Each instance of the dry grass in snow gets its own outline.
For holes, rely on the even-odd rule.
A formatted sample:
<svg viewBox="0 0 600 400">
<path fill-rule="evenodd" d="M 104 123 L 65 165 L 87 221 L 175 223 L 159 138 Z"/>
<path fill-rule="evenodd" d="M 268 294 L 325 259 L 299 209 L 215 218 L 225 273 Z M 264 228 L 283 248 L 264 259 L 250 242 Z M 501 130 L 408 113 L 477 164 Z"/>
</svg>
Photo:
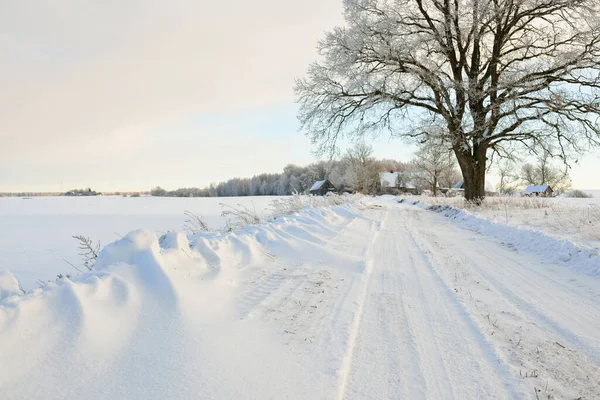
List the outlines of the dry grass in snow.
<svg viewBox="0 0 600 400">
<path fill-rule="evenodd" d="M 563 239 L 568 239 L 577 243 L 595 247 L 600 246 L 600 198 L 585 198 L 581 199 L 560 197 L 552 198 L 530 197 L 487 197 L 481 206 L 468 202 L 461 197 L 439 197 L 411 196 L 410 200 L 418 200 L 433 205 L 446 205 L 466 210 L 480 217 L 486 218 L 496 222 L 544 232 L 549 235 Z"/>
</svg>

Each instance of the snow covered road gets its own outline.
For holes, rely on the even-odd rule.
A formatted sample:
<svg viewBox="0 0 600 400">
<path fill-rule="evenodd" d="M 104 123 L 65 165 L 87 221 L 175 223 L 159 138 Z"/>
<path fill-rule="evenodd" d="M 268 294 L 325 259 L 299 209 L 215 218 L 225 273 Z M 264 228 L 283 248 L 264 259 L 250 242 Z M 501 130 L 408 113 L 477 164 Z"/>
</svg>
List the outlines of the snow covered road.
<svg viewBox="0 0 600 400">
<path fill-rule="evenodd" d="M 356 327 L 357 332 L 354 344 L 350 349 L 351 367 L 348 371 L 341 370 L 343 375 L 348 375 L 340 389 L 340 398 L 427 398 L 431 399 L 452 398 L 514 398 L 505 366 L 496 362 L 497 355 L 460 304 L 456 300 L 453 292 L 442 280 L 429 261 L 425 252 L 419 250 L 417 243 L 407 225 L 416 211 L 393 210 L 385 213 L 381 230 L 367 256 L 367 262 L 371 264 L 363 296 L 358 301 L 364 305 Z"/>
<path fill-rule="evenodd" d="M 159 239 L 148 231 L 135 232 L 105 249 L 97 262 L 97 271 L 52 285 L 25 296 L 6 297 L 0 301 L 0 397 L 8 399 L 51 398 L 144 398 L 453 399 L 600 399 L 600 280 L 555 264 L 541 263 L 539 255 L 524 252 L 511 244 L 463 229 L 441 215 L 387 198 L 326 209 L 312 209 L 235 233 L 191 236 L 171 234 Z"/>
</svg>

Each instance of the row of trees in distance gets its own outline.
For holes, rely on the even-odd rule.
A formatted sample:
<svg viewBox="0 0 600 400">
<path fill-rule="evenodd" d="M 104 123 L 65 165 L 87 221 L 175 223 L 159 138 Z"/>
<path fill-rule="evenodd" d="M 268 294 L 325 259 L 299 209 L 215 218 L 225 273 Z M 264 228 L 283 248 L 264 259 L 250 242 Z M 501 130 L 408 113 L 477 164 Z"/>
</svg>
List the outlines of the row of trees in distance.
<svg viewBox="0 0 600 400">
<path fill-rule="evenodd" d="M 321 161 L 305 166 L 287 165 L 281 173 L 267 173 L 256 175 L 250 178 L 233 178 L 221 183 L 214 183 L 204 188 L 182 188 L 170 191 L 157 186 L 151 190 L 151 196 L 194 197 L 268 196 L 288 195 L 297 192 L 306 194 L 315 181 L 327 179 L 334 184 L 340 192 L 359 192 L 367 194 L 377 194 L 382 192 L 380 174 L 384 171 L 398 172 L 397 186 L 413 188 L 418 192 L 429 189 L 435 196 L 440 188 L 451 188 L 462 178 L 451 149 L 432 141 L 421 144 L 410 163 L 388 159 L 376 159 L 373 155 L 373 148 L 363 143 L 359 143 L 345 153 L 339 160 Z M 566 170 L 553 161 L 549 153 L 542 152 L 536 158 L 522 164 L 517 161 L 504 160 L 498 164 L 497 171 L 500 181 L 496 189 L 503 194 L 510 194 L 527 185 L 549 184 L 558 192 L 566 190 L 571 184 Z"/>
</svg>

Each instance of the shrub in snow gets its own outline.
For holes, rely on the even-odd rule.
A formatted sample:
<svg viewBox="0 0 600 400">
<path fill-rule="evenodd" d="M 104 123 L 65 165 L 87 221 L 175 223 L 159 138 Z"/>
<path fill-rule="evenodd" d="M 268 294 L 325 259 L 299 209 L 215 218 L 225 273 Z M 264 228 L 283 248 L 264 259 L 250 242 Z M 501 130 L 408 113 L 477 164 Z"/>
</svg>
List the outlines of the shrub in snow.
<svg viewBox="0 0 600 400">
<path fill-rule="evenodd" d="M 589 194 L 584 192 L 584 191 L 577 189 L 574 190 L 566 192 L 565 196 L 567 197 L 576 198 L 592 198 L 592 195 Z"/>
<path fill-rule="evenodd" d="M 220 205 L 223 209 L 220 215 L 226 219 L 226 230 L 231 231 L 237 229 L 241 229 L 249 225 L 254 225 L 259 224 L 261 220 L 257 213 L 255 208 L 251 209 L 243 205 L 239 204 L 236 206 L 220 203 Z"/>
<path fill-rule="evenodd" d="M 503 196 L 493 197 L 489 196 L 485 198 L 483 202 L 477 202 L 467 201 L 462 197 L 428 197 L 420 196 L 421 200 L 425 201 L 431 205 L 445 205 L 458 208 L 479 210 L 484 209 L 503 209 L 506 207 L 520 209 L 535 209 L 551 207 L 555 200 L 551 198 L 535 197 L 521 197 Z M 419 203 L 418 196 L 414 196 L 412 202 Z"/>
<path fill-rule="evenodd" d="M 193 236 L 202 232 L 208 232 L 209 230 L 208 225 L 203 218 L 195 214 L 190 211 L 186 210 L 183 214 L 188 218 L 184 222 L 184 230 Z"/>
<path fill-rule="evenodd" d="M 331 192 L 324 196 L 302 195 L 296 192 L 291 196 L 280 198 L 275 200 L 270 203 L 270 208 L 272 211 L 272 216 L 275 217 L 283 215 L 288 215 L 296 213 L 309 206 L 316 208 L 339 205 L 347 201 L 356 200 L 361 201 L 363 197 L 362 195 L 343 195 L 341 196 Z"/>
<path fill-rule="evenodd" d="M 292 196 L 279 198 L 271 202 L 269 207 L 272 211 L 275 217 L 282 215 L 286 215 L 293 214 L 303 209 L 308 203 L 304 200 L 305 196 L 300 195 L 297 191 Z"/>
</svg>

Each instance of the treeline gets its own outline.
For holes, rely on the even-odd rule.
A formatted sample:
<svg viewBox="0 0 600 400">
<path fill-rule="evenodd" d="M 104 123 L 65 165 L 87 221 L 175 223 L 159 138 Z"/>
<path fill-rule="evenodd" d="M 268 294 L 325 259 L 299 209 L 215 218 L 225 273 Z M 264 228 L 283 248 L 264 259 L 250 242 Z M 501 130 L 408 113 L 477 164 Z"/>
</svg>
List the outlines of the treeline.
<svg viewBox="0 0 600 400">
<path fill-rule="evenodd" d="M 59 192 L 6 192 L 4 193 L 0 193 L 0 197 L 24 197 L 55 196 L 59 196 L 63 194 Z"/>
<path fill-rule="evenodd" d="M 340 160 L 315 162 L 307 166 L 287 165 L 282 173 L 266 174 L 257 175 L 250 178 L 234 178 L 224 182 L 212 184 L 205 188 L 185 188 L 169 191 L 157 186 L 149 193 L 153 196 L 188 197 L 219 197 L 242 196 L 274 196 L 289 195 L 295 193 L 306 193 L 316 181 L 327 179 L 331 181 L 340 192 L 352 192 L 375 193 L 379 190 L 379 172 L 387 170 L 401 171 L 413 168 L 411 164 L 393 160 L 377 160 L 366 156 L 361 159 L 346 156 Z"/>
<path fill-rule="evenodd" d="M 63 194 L 66 196 L 95 196 L 102 195 L 102 193 L 98 192 L 95 191 L 88 187 L 89 188 L 83 189 L 76 189 L 68 191 Z"/>
</svg>

